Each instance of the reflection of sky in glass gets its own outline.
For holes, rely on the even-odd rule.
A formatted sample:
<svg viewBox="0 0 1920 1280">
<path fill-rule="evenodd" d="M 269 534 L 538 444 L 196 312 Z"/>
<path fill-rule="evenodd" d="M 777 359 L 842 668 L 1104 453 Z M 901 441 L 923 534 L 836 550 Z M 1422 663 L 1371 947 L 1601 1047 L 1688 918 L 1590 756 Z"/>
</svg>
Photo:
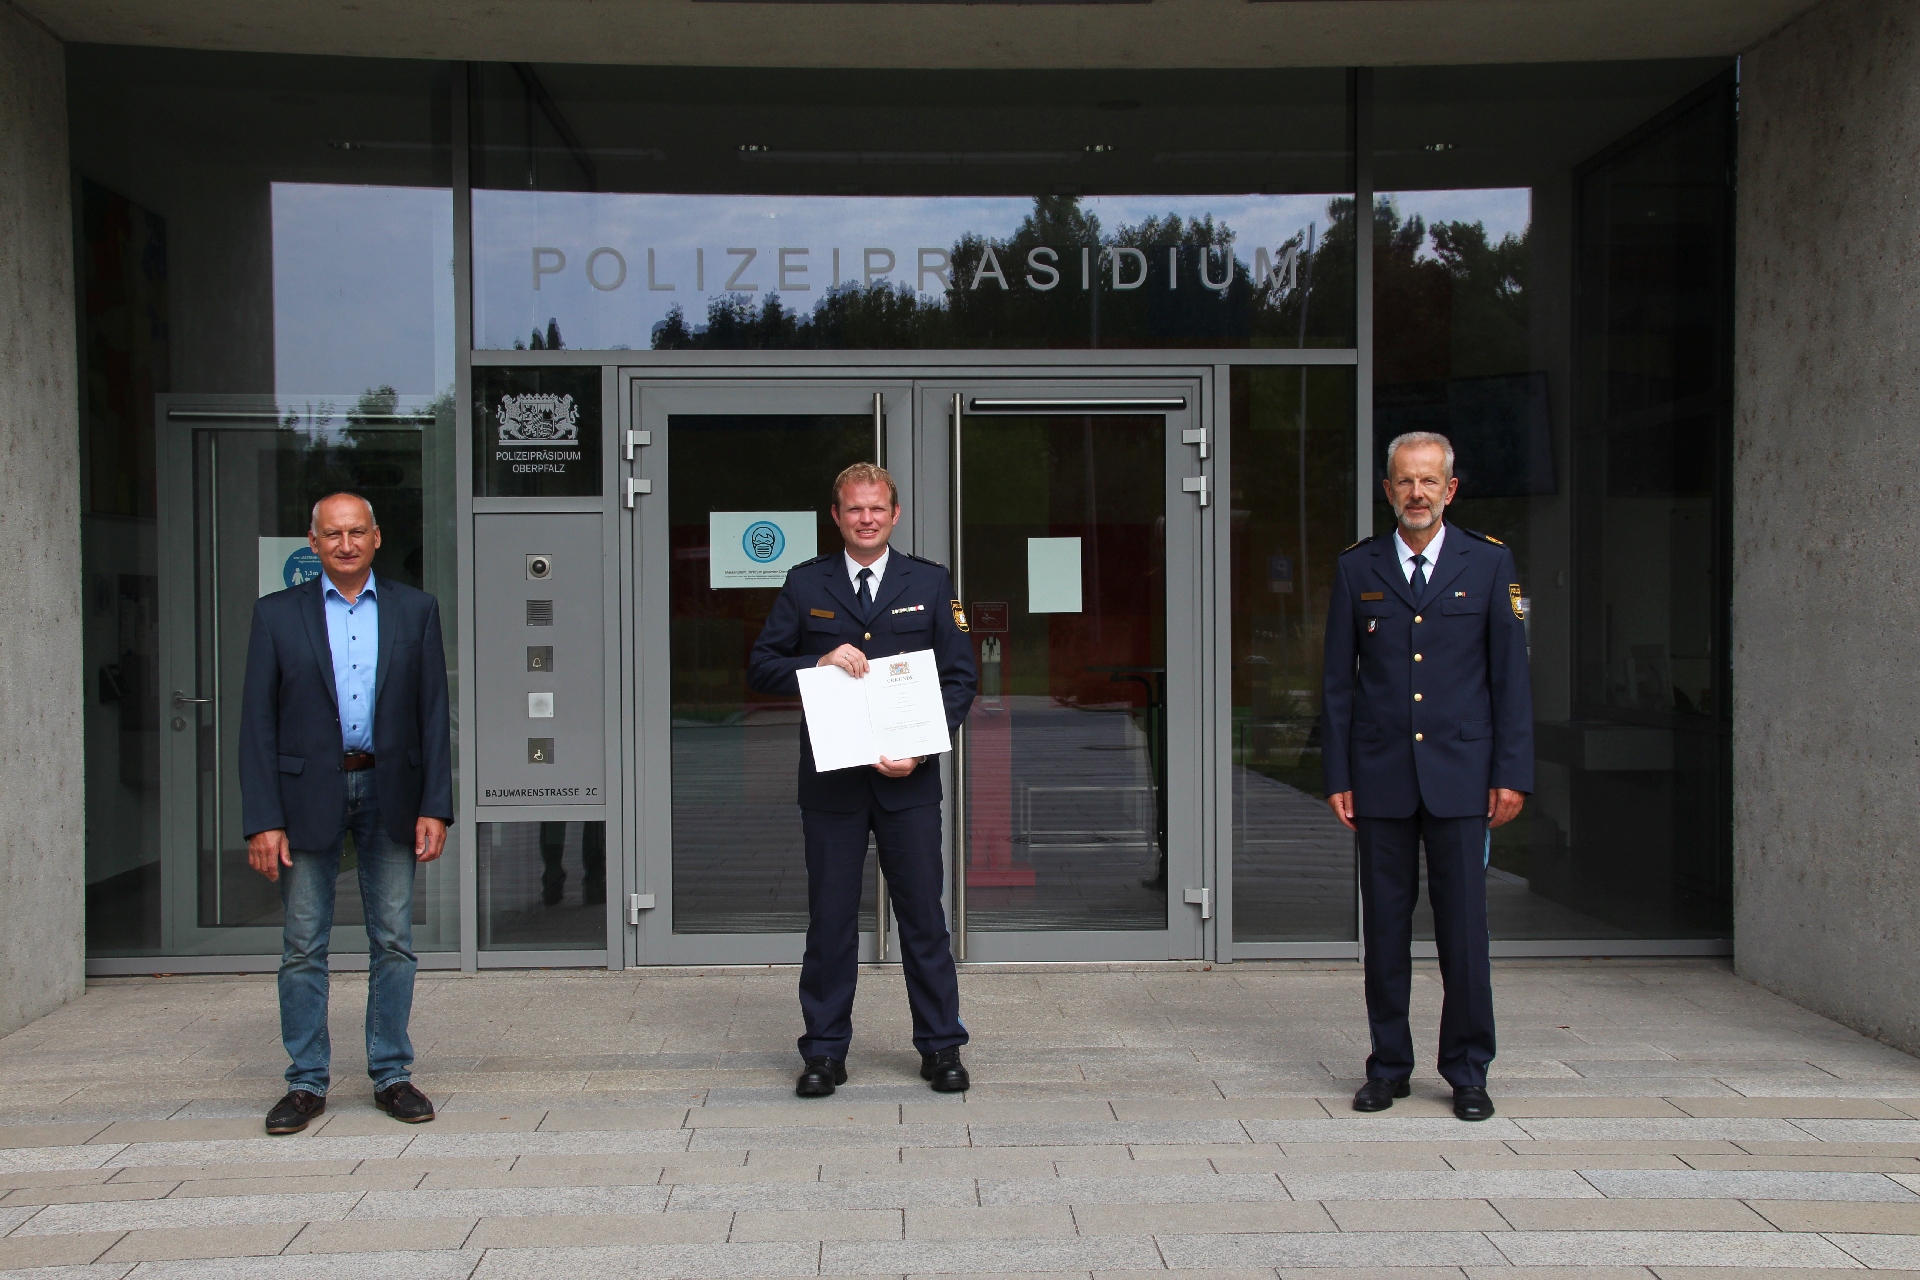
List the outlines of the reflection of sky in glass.
<svg viewBox="0 0 1920 1280">
<path fill-rule="evenodd" d="M 404 395 L 436 395 L 452 385 L 455 346 L 452 259 L 452 199 L 447 189 L 278 183 L 272 185 L 275 389 L 283 396 L 322 396 L 348 406 L 364 391 L 388 385 Z"/>
<path fill-rule="evenodd" d="M 566 346 L 577 349 L 647 348 L 655 325 L 679 304 L 692 327 L 704 324 L 708 297 L 721 295 L 745 255 L 728 255 L 728 248 L 754 248 L 757 254 L 736 280 L 735 290 L 757 300 L 776 290 L 790 309 L 805 312 L 834 281 L 834 252 L 839 250 L 838 282 L 862 281 L 865 249 L 887 249 L 896 265 L 883 279 L 941 293 L 939 279 L 919 273 L 919 249 L 947 251 L 968 232 L 992 239 L 1008 239 L 1034 207 L 1030 197 L 925 197 L 719 196 L 476 190 L 474 200 L 476 347 L 506 349 L 556 318 Z M 1319 195 L 1083 196 L 1080 207 L 1100 220 L 1103 233 L 1173 212 L 1185 219 L 1210 214 L 1233 230 L 1238 258 L 1249 263 L 1257 246 L 1275 250 L 1317 223 L 1324 232 L 1329 197 Z M 1023 288 L 1024 261 L 1002 261 L 1011 287 Z M 1063 288 L 1077 284 L 1077 265 L 1062 255 Z M 780 249 L 806 251 L 788 254 L 786 288 L 779 287 Z M 703 251 L 705 280 L 696 279 L 696 250 Z M 535 249 L 559 250 L 542 256 L 536 288 Z M 653 250 L 653 276 L 649 280 L 648 251 Z"/>
<path fill-rule="evenodd" d="M 1382 192 L 1376 197 L 1379 202 L 1392 202 L 1403 220 L 1417 214 L 1431 227 L 1438 222 L 1480 223 L 1485 227 L 1489 243 L 1497 244 L 1507 235 L 1520 236 L 1529 228 L 1531 216 L 1531 188 L 1462 189 L 1429 191 Z M 1418 257 L 1431 257 L 1431 239 Z"/>
</svg>

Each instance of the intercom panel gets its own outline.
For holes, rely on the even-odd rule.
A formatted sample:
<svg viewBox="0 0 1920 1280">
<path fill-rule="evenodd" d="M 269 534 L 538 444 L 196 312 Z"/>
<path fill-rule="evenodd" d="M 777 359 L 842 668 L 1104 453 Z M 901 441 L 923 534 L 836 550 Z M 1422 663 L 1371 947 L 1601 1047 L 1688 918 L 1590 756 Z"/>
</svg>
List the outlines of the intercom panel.
<svg viewBox="0 0 1920 1280">
<path fill-rule="evenodd" d="M 599 514 L 487 513 L 474 516 L 477 802 L 481 806 L 603 805 L 606 770 L 602 518 Z"/>
</svg>

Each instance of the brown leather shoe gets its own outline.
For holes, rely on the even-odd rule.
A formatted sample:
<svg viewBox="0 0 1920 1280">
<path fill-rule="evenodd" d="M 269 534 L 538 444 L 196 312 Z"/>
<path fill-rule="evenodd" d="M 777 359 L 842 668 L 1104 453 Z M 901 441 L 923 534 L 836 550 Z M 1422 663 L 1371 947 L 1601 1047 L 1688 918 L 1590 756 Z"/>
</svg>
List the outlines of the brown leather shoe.
<svg viewBox="0 0 1920 1280">
<path fill-rule="evenodd" d="M 294 1090 L 288 1092 L 268 1113 L 265 1120 L 265 1130 L 270 1135 L 284 1135 L 302 1132 L 312 1119 L 325 1111 L 325 1098 L 305 1090 Z"/>
<path fill-rule="evenodd" d="M 374 1098 L 377 1107 L 399 1121 L 412 1124 L 428 1122 L 435 1119 L 436 1112 L 430 1100 L 409 1081 L 399 1081 L 375 1093 Z"/>
</svg>

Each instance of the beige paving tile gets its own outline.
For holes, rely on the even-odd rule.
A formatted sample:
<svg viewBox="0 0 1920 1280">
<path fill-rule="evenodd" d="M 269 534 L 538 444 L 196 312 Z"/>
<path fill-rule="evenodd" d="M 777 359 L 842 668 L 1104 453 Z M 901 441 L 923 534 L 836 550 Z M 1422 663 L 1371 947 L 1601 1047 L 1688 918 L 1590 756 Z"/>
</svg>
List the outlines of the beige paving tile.
<svg viewBox="0 0 1920 1280">
<path fill-rule="evenodd" d="M 716 1243 L 725 1242 L 732 1215 L 724 1212 L 687 1212 L 683 1213 L 621 1216 L 578 1216 L 482 1218 L 464 1244 L 468 1249 Z"/>
<path fill-rule="evenodd" d="M 73 1186 L 101 1183 L 111 1180 L 121 1170 L 110 1168 L 75 1170 L 29 1170 L 0 1174 L 0 1192 L 23 1188 Z"/>
<path fill-rule="evenodd" d="M 902 1108 L 905 1121 L 909 1123 L 995 1123 L 1026 1121 L 1074 1121 L 1089 1122 L 1114 1119 L 1114 1104 L 1104 1100 L 1019 1101 L 1009 1100 L 974 1100 L 970 1095 L 968 1101 L 958 1109 L 949 1103 L 905 1103 Z"/>
<path fill-rule="evenodd" d="M 358 1253 L 393 1251 L 430 1251 L 459 1249 L 475 1227 L 474 1218 L 455 1219 L 409 1219 L 402 1221 L 308 1223 L 286 1248 L 287 1254 Z"/>
<path fill-rule="evenodd" d="M 150 1181 L 178 1182 L 206 1178 L 239 1179 L 254 1177 L 347 1176 L 364 1165 L 395 1162 L 344 1160 L 293 1161 L 264 1163 L 181 1164 L 124 1167 L 110 1171 L 114 1183 Z"/>
<path fill-rule="evenodd" d="M 817 1106 L 783 1105 L 755 1106 L 712 1106 L 688 1109 L 684 1123 L 688 1128 L 753 1128 L 795 1126 L 898 1126 L 901 1122 L 901 1105 L 896 1103 L 833 1105 L 838 1099 L 825 1099 Z M 928 1109 L 945 1113 L 927 1117 L 932 1123 L 959 1123 L 959 1106 Z"/>
<path fill-rule="evenodd" d="M 98 1260 L 105 1262 L 127 1262 L 202 1259 L 272 1255 L 280 1253 L 302 1229 L 301 1224 L 262 1225 L 146 1229 L 129 1231 Z"/>
<path fill-rule="evenodd" d="M 114 1143 L 189 1141 L 209 1141 L 227 1139 L 253 1139 L 265 1136 L 262 1117 L 237 1118 L 140 1121 L 121 1121 L 108 1125 L 91 1139 L 93 1144 Z M 310 1124 L 303 1137 L 316 1135 L 322 1127 L 318 1120 Z M 328 1114 L 320 1118 L 330 1122 L 338 1117 Z"/>
<path fill-rule="evenodd" d="M 1907 1113 L 1883 1101 L 1865 1098 L 1829 1098 L 1813 1096 L 1781 1098 L 1761 1097 L 1718 1097 L 1673 1099 L 1673 1105 L 1690 1116 L 1705 1118 L 1757 1117 L 1822 1119 L 1871 1118 L 1901 1119 L 1910 1118 Z"/>
<path fill-rule="evenodd" d="M 1334 1201 L 1325 1203 L 1324 1208 L 1342 1231 L 1395 1232 L 1468 1231 L 1506 1231 L 1510 1225 L 1484 1200 L 1450 1200 Z"/>
<path fill-rule="evenodd" d="M 1878 1156 L 1902 1158 L 1920 1158 L 1920 1143 L 1909 1142 L 1795 1141 L 1754 1141 L 1738 1142 L 1741 1153 L 1763 1156 Z"/>
<path fill-rule="evenodd" d="M 1076 1231 L 1073 1213 L 1064 1205 L 973 1208 L 911 1208 L 906 1211 L 905 1234 L 907 1239 L 973 1239 L 988 1238 L 1011 1239 L 1074 1236 Z"/>
<path fill-rule="evenodd" d="M 1511 1142 L 1508 1147 L 1517 1154 L 1540 1155 L 1675 1155 L 1682 1156 L 1718 1154 L 1727 1155 L 1745 1154 L 1743 1149 L 1755 1144 L 1718 1140 L 1687 1141 L 1681 1140 L 1667 1141 L 1539 1140 Z"/>
<path fill-rule="evenodd" d="M 1681 1169 L 1695 1167 L 1677 1156 L 1656 1154 L 1648 1155 L 1530 1155 L 1489 1151 L 1448 1156 L 1448 1164 L 1457 1169 L 1636 1169 Z"/>
<path fill-rule="evenodd" d="M 163 1198 L 179 1184 L 169 1182 L 144 1182 L 140 1183 L 104 1183 L 75 1186 L 16 1189 L 0 1200 L 0 1207 L 8 1208 L 29 1205 L 74 1204 Z"/>
<path fill-rule="evenodd" d="M 1439 1170 L 1448 1168 L 1450 1159 L 1459 1158 L 1424 1149 L 1403 1149 L 1402 1144 L 1369 1142 L 1349 1155 L 1329 1153 L 1325 1155 L 1291 1155 L 1275 1150 L 1219 1155 L 1209 1162 L 1220 1173 L 1293 1172 L 1350 1172 L 1404 1170 Z"/>
<path fill-rule="evenodd" d="M 804 1211 L 744 1210 L 734 1213 L 731 1232 L 727 1239 L 732 1242 L 886 1240 L 900 1239 L 903 1234 L 902 1211 L 893 1209 Z"/>
<path fill-rule="evenodd" d="M 1614 1266 L 1504 1267 L 1500 1268 L 1469 1266 L 1464 1269 L 1468 1280 L 1653 1280 L 1653 1272 L 1645 1267 Z M 1722 1274 L 1716 1280 L 1733 1280 L 1730 1276 Z"/>
<path fill-rule="evenodd" d="M 1751 1207 L 1780 1229 L 1786 1231 L 1844 1232 L 1920 1235 L 1920 1204 L 1819 1201 L 1751 1201 Z"/>
<path fill-rule="evenodd" d="M 1737 1274 L 1739 1280 L 1920 1280 L 1920 1270 L 1876 1269 L 1869 1271 L 1836 1268 L 1742 1267 L 1735 1273 L 1726 1268 L 1709 1266 L 1677 1267 L 1656 1265 L 1650 1269 L 1659 1280 L 1731 1280 L 1732 1275 Z"/>
<path fill-rule="evenodd" d="M 1496 1199 L 1492 1206 L 1517 1231 L 1689 1231 L 1770 1230 L 1772 1224 L 1737 1200 L 1629 1199 Z"/>
<path fill-rule="evenodd" d="M 0 1126 L 0 1149 L 81 1145 L 90 1141 L 93 1137 L 109 1127 L 107 1122 L 95 1122 Z M 0 1086 L 0 1096 L 11 1100 L 16 1096 L 10 1086 Z"/>
<path fill-rule="evenodd" d="M 1327 1114 L 1316 1099 L 1305 1097 L 1278 1097 L 1274 1098 L 1212 1099 L 1156 1099 L 1150 1098 L 1116 1099 L 1112 1105 L 1117 1118 L 1123 1121 L 1196 1119 L 1321 1119 Z"/>
<path fill-rule="evenodd" d="M 1270 1269 L 1226 1269 L 1205 1268 L 1201 1269 L 1183 1269 L 1177 1273 L 1178 1280 L 1274 1280 L 1275 1273 Z M 1094 1280 L 1170 1280 L 1168 1271 L 1114 1270 L 1097 1269 L 1089 1273 Z M 1449 1280 L 1458 1280 L 1458 1271 L 1452 1271 Z"/>
<path fill-rule="evenodd" d="M 1336 1229 L 1334 1221 L 1318 1202 L 1275 1201 L 1256 1203 L 1074 1205 L 1073 1216 L 1082 1235 L 1135 1235 L 1328 1231 Z"/>
<path fill-rule="evenodd" d="M 733 1183 L 738 1184 L 819 1181 L 820 1165 L 782 1164 L 771 1168 L 757 1165 L 732 1165 L 716 1169 L 669 1166 L 663 1168 L 658 1180 L 663 1184 L 683 1184 Z"/>
<path fill-rule="evenodd" d="M 0 1271 L 87 1264 L 93 1262 L 119 1239 L 122 1233 L 115 1231 L 49 1236 L 36 1236 L 0 1238 Z"/>
<path fill-rule="evenodd" d="M 209 1178 L 183 1181 L 171 1194 L 174 1198 L 412 1189 L 429 1173 L 421 1170 L 379 1167 L 344 1175 L 327 1175 L 307 1177 Z"/>
<path fill-rule="evenodd" d="M 461 1190 L 512 1187 L 623 1186 L 656 1185 L 662 1168 L 656 1164 L 636 1163 L 630 1166 L 582 1166 L 571 1169 L 543 1167 L 516 1167 L 509 1170 L 470 1171 L 452 1170 L 426 1173 L 418 1182 L 419 1190 Z"/>
<path fill-rule="evenodd" d="M 1499 1114 L 1512 1118 L 1679 1118 L 1686 1114 L 1676 1102 L 1662 1098 L 1640 1097 L 1605 1097 L 1517 1098 L 1496 1097 L 1495 1102 Z"/>
<path fill-rule="evenodd" d="M 1774 1156 L 1753 1155 L 1749 1156 L 1689 1156 L 1686 1163 L 1695 1169 L 1737 1170 L 1880 1172 L 1913 1174 L 1920 1173 L 1920 1159 L 1904 1157 L 1832 1155 Z"/>
<path fill-rule="evenodd" d="M 423 1134 L 530 1132 L 540 1127 L 545 1111 L 517 1112 L 439 1112 L 434 1120 L 414 1127 Z M 378 1111 L 337 1115 L 325 1130 L 328 1137 L 390 1136 L 395 1132 L 397 1121 Z"/>
<path fill-rule="evenodd" d="M 542 1132 L 627 1131 L 680 1128 L 684 1125 L 689 1108 L 604 1108 L 564 1108 L 549 1110 L 539 1126 Z"/>
</svg>

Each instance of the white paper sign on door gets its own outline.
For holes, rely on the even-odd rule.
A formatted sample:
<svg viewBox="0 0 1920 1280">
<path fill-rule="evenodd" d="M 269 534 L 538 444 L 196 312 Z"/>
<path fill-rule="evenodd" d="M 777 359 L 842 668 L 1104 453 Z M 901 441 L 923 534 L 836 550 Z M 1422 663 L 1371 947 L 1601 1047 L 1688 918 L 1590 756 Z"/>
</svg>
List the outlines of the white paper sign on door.
<svg viewBox="0 0 1920 1280">
<path fill-rule="evenodd" d="M 321 575 L 323 568 L 318 556 L 312 550 L 306 537 L 258 537 L 258 594 L 262 596 L 304 583 Z"/>
<path fill-rule="evenodd" d="M 774 587 L 783 585 L 788 569 L 817 555 L 817 515 L 814 511 L 738 512 L 710 511 L 710 585 L 711 589 Z"/>
<path fill-rule="evenodd" d="M 1078 537 L 1028 538 L 1028 565 L 1029 613 L 1078 613 L 1082 611 L 1082 539 Z"/>
</svg>

